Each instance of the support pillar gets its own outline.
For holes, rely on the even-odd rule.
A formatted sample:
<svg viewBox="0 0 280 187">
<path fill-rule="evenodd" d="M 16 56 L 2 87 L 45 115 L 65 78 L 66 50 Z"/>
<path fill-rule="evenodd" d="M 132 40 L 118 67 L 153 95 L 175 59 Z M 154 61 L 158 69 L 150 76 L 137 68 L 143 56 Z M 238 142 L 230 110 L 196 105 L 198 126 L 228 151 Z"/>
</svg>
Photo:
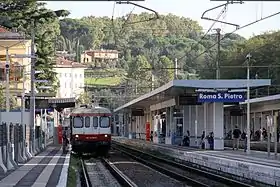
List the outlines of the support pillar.
<svg viewBox="0 0 280 187">
<path fill-rule="evenodd" d="M 189 114 L 190 118 L 190 146 L 197 146 L 197 130 L 196 132 L 197 128 L 196 128 L 197 126 L 197 121 L 196 123 L 197 118 L 196 111 L 196 106 L 190 106 Z"/>
<path fill-rule="evenodd" d="M 117 135 L 117 127 L 116 114 L 113 115 L 114 121 L 114 122 L 113 126 L 114 124 L 113 129 L 113 133 L 116 137 Z"/>
<path fill-rule="evenodd" d="M 168 144 L 172 144 L 171 137 L 172 137 L 171 135 L 172 133 L 171 128 L 172 130 L 173 116 L 173 112 L 171 116 L 171 107 L 167 107 L 166 110 L 166 134 L 165 143 Z"/>
<path fill-rule="evenodd" d="M 214 150 L 224 150 L 224 140 L 223 136 L 224 132 L 224 127 L 223 129 L 224 124 L 223 120 L 224 112 L 223 103 L 213 103 L 209 104 L 212 105 L 213 109 L 213 124 L 214 142 Z"/>
<path fill-rule="evenodd" d="M 190 106 L 184 105 L 183 108 L 183 113 L 184 111 L 183 116 L 183 135 L 185 136 L 187 135 L 187 131 L 189 131 L 190 127 L 191 123 L 190 125 L 190 119 L 189 121 L 190 117 L 189 114 Z"/>
</svg>

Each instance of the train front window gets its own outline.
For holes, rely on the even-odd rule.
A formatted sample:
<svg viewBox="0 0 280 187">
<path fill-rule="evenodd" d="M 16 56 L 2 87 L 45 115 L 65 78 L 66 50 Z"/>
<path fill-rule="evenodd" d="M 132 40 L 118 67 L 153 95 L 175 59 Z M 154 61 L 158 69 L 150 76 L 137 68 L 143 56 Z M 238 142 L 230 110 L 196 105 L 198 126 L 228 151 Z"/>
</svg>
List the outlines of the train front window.
<svg viewBox="0 0 280 187">
<path fill-rule="evenodd" d="M 98 127 L 98 117 L 93 117 L 93 127 Z"/>
<path fill-rule="evenodd" d="M 88 128 L 90 127 L 90 117 L 86 116 L 88 117 L 85 117 L 85 127 Z"/>
<path fill-rule="evenodd" d="M 74 116 L 73 123 L 73 127 L 76 128 L 82 128 L 83 126 L 83 117 L 77 116 L 75 118 Z"/>
<path fill-rule="evenodd" d="M 108 117 L 100 117 L 100 127 L 103 128 L 108 128 L 110 125 L 110 118 Z"/>
</svg>

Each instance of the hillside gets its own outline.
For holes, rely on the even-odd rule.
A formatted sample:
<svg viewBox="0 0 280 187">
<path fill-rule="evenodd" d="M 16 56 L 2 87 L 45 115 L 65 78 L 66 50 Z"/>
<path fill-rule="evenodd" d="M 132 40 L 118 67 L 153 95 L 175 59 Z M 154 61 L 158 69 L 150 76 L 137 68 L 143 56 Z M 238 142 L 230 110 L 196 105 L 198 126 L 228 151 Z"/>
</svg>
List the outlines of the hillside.
<svg viewBox="0 0 280 187">
<path fill-rule="evenodd" d="M 171 14 L 167 15 L 161 15 L 159 20 L 145 21 L 153 16 L 153 14 L 143 13 L 138 15 L 134 14 L 130 15 L 128 20 L 126 17 L 116 18 L 113 25 L 110 18 L 106 17 L 85 17 L 81 19 L 66 19 L 60 20 L 61 35 L 58 40 L 57 50 L 66 50 L 77 54 L 75 60 L 79 61 L 79 54 L 86 49 L 111 49 L 120 51 L 117 68 L 108 72 L 106 68 L 104 73 L 99 70 L 91 70 L 92 74 L 91 77 L 86 79 L 86 83 L 92 85 L 110 85 L 127 84 L 127 92 L 137 94 L 142 94 L 151 90 L 152 73 L 155 79 L 154 85 L 157 87 L 170 81 L 173 77 L 174 59 L 178 58 L 179 75 L 179 79 L 197 78 L 210 79 L 215 78 L 215 66 L 217 58 L 217 46 L 215 46 L 217 39 L 215 32 L 208 33 L 205 37 L 202 28 L 197 22 L 190 19 L 176 16 Z M 280 53 L 279 40 L 280 34 L 277 32 L 273 33 L 267 33 L 247 40 L 237 34 L 226 34 L 222 35 L 220 60 L 221 64 L 221 79 L 246 78 L 246 71 L 244 67 L 244 58 L 249 51 L 254 55 L 253 64 L 267 66 L 279 64 Z M 272 78 L 273 85 L 280 85 L 280 80 L 277 75 L 280 68 L 273 68 L 266 67 L 262 68 L 252 68 L 252 78 L 257 74 L 259 78 Z M 280 88 L 276 86 L 270 88 L 269 94 L 278 93 Z M 266 90 L 259 90 L 259 95 L 266 95 L 268 91 Z M 229 65 L 239 66 L 239 68 L 228 68 Z M 194 73 L 198 76 L 191 77 Z M 137 83 L 137 89 L 134 87 Z"/>
<path fill-rule="evenodd" d="M 85 71 L 85 85 L 90 86 L 116 86 L 120 84 L 121 84 L 126 75 L 126 72 L 122 69 L 111 69 L 89 70 L 89 69 Z"/>
</svg>

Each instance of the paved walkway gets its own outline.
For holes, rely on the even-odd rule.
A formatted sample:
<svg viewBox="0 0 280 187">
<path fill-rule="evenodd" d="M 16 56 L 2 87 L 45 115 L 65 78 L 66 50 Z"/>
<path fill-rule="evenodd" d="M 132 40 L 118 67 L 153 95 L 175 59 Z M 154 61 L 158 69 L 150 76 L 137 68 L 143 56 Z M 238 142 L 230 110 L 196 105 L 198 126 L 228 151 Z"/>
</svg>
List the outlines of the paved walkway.
<svg viewBox="0 0 280 187">
<path fill-rule="evenodd" d="M 69 153 L 64 155 L 61 147 L 49 146 L 45 151 L 38 155 L 34 157 L 28 162 L 22 165 L 11 173 L 7 173 L 5 177 L 0 180 L 0 187 L 54 187 L 58 185 L 60 187 L 66 187 L 67 177 L 67 173 L 70 157 Z"/>
</svg>

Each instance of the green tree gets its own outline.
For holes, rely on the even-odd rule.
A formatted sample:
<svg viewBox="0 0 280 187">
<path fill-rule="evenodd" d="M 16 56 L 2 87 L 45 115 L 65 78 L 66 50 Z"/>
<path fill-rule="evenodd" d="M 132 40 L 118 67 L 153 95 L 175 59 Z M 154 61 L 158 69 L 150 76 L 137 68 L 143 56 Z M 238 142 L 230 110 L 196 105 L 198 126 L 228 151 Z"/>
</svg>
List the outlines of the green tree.
<svg viewBox="0 0 280 187">
<path fill-rule="evenodd" d="M 161 56 L 160 59 L 160 66 L 156 67 L 158 76 L 158 83 L 161 85 L 163 85 L 167 83 L 172 80 L 173 80 L 174 74 L 174 69 L 171 68 L 174 68 L 173 62 L 167 57 L 165 56 Z"/>
<path fill-rule="evenodd" d="M 152 67 L 151 66 L 144 55 L 138 55 L 135 59 L 129 66 L 129 68 L 128 77 L 133 79 L 137 81 L 137 87 L 138 87 L 136 92 L 139 93 L 144 93 L 149 91 L 151 86 L 152 75 L 151 71 Z"/>
<path fill-rule="evenodd" d="M 2 109 L 2 110 L 6 108 L 6 99 L 5 95 L 4 91 L 5 93 L 5 89 L 1 84 L 0 89 L 0 109 Z M 10 96 L 10 109 L 15 109 L 17 107 L 16 98 L 14 96 Z"/>
<path fill-rule="evenodd" d="M 4 23 L 1 23 L 7 27 L 15 27 L 24 32 L 28 36 L 30 37 L 32 29 L 35 29 L 35 42 L 37 50 L 36 53 L 37 56 L 35 68 L 37 70 L 41 70 L 45 73 L 36 74 L 36 79 L 41 79 L 48 80 L 48 86 L 52 86 L 52 89 L 45 91 L 48 92 L 56 92 L 58 85 L 56 77 L 56 73 L 53 71 L 53 67 L 56 63 L 55 56 L 55 38 L 60 34 L 59 23 L 59 17 L 63 16 L 67 16 L 70 12 L 63 10 L 53 11 L 45 8 L 45 3 L 39 3 L 34 0 L 24 1 L 18 1 L 6 0 L 1 3 L 0 10 L 0 16 L 6 18 Z M 37 87 L 39 86 L 46 85 L 46 83 L 41 83 L 36 85 Z M 34 22 L 34 28 L 30 28 L 32 27 L 32 22 Z"/>
</svg>

